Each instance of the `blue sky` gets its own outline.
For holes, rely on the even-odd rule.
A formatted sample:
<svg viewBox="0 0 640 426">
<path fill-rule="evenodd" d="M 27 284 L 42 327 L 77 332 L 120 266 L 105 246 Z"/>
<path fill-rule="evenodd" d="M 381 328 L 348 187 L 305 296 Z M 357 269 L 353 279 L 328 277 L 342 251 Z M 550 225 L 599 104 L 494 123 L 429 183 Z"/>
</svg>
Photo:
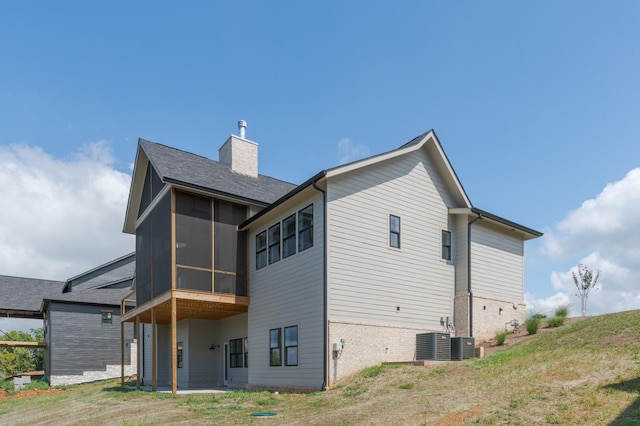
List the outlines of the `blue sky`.
<svg viewBox="0 0 640 426">
<path fill-rule="evenodd" d="M 531 305 L 543 309 L 564 301 L 579 302 L 565 282 L 571 267 L 585 260 L 602 269 L 602 305 L 594 313 L 620 308 L 640 308 L 640 295 L 631 283 L 616 282 L 617 293 L 607 294 L 607 277 L 634 273 L 640 257 L 637 239 L 631 238 L 615 252 L 625 252 L 629 263 L 619 264 L 607 250 L 620 242 L 617 233 L 640 238 L 640 223 L 618 213 L 610 230 L 593 232 L 604 211 L 632 212 L 640 207 L 640 196 L 627 196 L 640 185 L 640 179 L 629 173 L 640 166 L 640 3 L 634 1 L 496 2 L 285 2 L 120 2 L 0 2 L 0 166 L 0 182 L 21 189 L 7 192 L 2 203 L 15 205 L 0 218 L 0 274 L 64 279 L 133 249 L 132 240 L 120 233 L 124 214 L 122 204 L 139 136 L 215 159 L 218 149 L 242 118 L 248 121 L 247 137 L 260 144 L 260 173 L 298 183 L 320 170 L 347 161 L 393 149 L 433 127 L 474 205 L 547 234 L 544 238 L 527 244 L 526 289 Z M 67 204 L 84 203 L 73 221 L 65 221 L 64 208 L 45 204 L 40 190 L 25 189 L 30 182 L 79 182 L 93 179 L 115 200 L 102 206 L 109 196 L 90 202 L 81 197 L 91 191 L 88 184 L 68 193 Z M 107 212 L 110 216 L 95 248 L 81 239 Z M 88 222 L 76 241 L 61 232 L 81 221 Z M 20 239 L 17 229 L 40 228 L 40 237 Z M 11 253 L 18 238 L 21 245 L 23 264 Z M 53 248 L 64 234 L 69 252 Z M 585 210 L 583 203 L 591 200 L 596 207 Z M 52 245 L 51 253 L 35 245 Z M 83 166 L 94 172 L 82 177 Z M 33 209 L 25 223 L 24 209 Z M 43 255 L 42 265 L 32 260 Z M 614 304 L 622 296 L 626 304 Z"/>
</svg>

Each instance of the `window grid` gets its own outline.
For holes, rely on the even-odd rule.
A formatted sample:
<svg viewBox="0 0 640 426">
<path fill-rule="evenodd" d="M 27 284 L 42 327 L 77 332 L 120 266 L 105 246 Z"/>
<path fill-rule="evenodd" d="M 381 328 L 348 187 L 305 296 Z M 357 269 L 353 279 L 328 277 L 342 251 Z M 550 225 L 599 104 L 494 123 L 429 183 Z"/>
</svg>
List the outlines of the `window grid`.
<svg viewBox="0 0 640 426">
<path fill-rule="evenodd" d="M 296 254 L 296 215 L 294 214 L 282 220 L 282 236 L 283 252 L 282 257 L 286 258 L 292 255 Z"/>
<path fill-rule="evenodd" d="M 306 207 L 298 212 L 298 251 L 303 251 L 313 246 L 313 204 Z"/>
<path fill-rule="evenodd" d="M 280 260 L 280 223 L 277 223 L 269 228 L 268 233 L 268 243 L 269 247 L 268 256 L 268 260 L 269 264 L 275 263 Z"/>
<path fill-rule="evenodd" d="M 442 230 L 442 258 L 446 260 L 451 260 L 452 258 L 452 251 L 451 232 L 446 230 Z"/>
<path fill-rule="evenodd" d="M 267 234 L 265 230 L 256 235 L 256 269 L 259 269 L 267 265 L 267 247 L 266 238 Z"/>
<path fill-rule="evenodd" d="M 396 248 L 400 248 L 400 244 L 401 240 L 400 239 L 401 233 L 400 220 L 400 216 L 390 215 L 389 218 L 389 241 L 390 247 Z"/>
<path fill-rule="evenodd" d="M 281 351 L 282 346 L 282 342 L 281 329 L 280 328 L 270 329 L 270 366 L 282 366 Z"/>
<path fill-rule="evenodd" d="M 230 368 L 239 368 L 243 367 L 243 341 L 242 337 L 237 339 L 231 339 L 229 343 L 229 364 Z"/>
<path fill-rule="evenodd" d="M 285 352 L 284 356 L 285 360 L 285 366 L 298 366 L 298 326 L 290 326 L 284 328 L 285 344 L 284 342 Z"/>
</svg>

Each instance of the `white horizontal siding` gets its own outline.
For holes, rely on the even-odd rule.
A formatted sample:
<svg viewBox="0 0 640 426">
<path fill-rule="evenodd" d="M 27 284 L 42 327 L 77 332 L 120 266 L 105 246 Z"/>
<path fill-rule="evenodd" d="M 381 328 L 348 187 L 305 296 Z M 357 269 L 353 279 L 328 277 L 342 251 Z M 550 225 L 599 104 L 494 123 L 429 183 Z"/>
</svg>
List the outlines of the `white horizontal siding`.
<svg viewBox="0 0 640 426">
<path fill-rule="evenodd" d="M 421 150 L 329 179 L 328 188 L 328 210 L 329 320 L 401 326 L 440 328 L 440 317 L 453 314 L 454 269 L 452 264 L 441 259 L 441 231 L 449 229 L 448 208 L 454 202 L 425 151 Z M 401 249 L 389 248 L 389 214 L 401 217 Z"/>
<path fill-rule="evenodd" d="M 485 297 L 499 300 L 523 302 L 524 270 L 524 253 L 523 242 L 520 236 L 515 233 L 479 220 L 472 225 L 471 236 L 472 289 L 474 296 Z"/>
<path fill-rule="evenodd" d="M 291 208 L 263 226 L 250 230 L 250 303 L 248 318 L 250 350 L 249 359 L 249 385 L 315 388 L 320 388 L 324 382 L 323 355 L 323 320 L 324 314 L 323 299 L 324 295 L 323 278 L 323 198 L 321 192 L 316 192 Z M 314 242 L 313 247 L 260 269 L 255 270 L 255 235 L 310 204 L 314 204 Z M 269 329 L 298 325 L 298 366 L 270 367 L 269 362 Z"/>
</svg>

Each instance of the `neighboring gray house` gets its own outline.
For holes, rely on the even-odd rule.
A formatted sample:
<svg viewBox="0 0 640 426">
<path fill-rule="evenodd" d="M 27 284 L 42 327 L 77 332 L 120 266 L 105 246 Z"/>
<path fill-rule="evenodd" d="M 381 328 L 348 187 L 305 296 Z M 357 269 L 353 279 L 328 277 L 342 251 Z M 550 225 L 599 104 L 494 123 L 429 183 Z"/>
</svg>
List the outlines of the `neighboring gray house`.
<svg viewBox="0 0 640 426">
<path fill-rule="evenodd" d="M 39 319 L 44 319 L 44 338 L 46 344 L 44 362 L 45 374 L 51 385 L 65 385 L 121 377 L 121 338 L 124 345 L 124 370 L 126 375 L 136 374 L 136 365 L 130 361 L 136 360 L 135 327 L 125 323 L 121 334 L 120 310 L 123 298 L 130 294 L 135 271 L 135 253 L 131 253 L 69 279 L 65 282 L 15 277 L 0 276 L 0 316 Z"/>
<path fill-rule="evenodd" d="M 121 335 L 121 302 L 130 293 L 134 274 L 135 260 L 135 253 L 131 253 L 67 280 L 63 288 L 63 292 L 45 297 L 42 301 L 40 309 L 44 317 L 44 335 L 47 346 L 45 353 L 45 373 L 52 386 L 81 383 L 107 379 L 121 376 L 121 337 L 124 344 L 124 371 L 126 376 L 136 374 L 136 359 L 135 328 L 130 324 L 124 324 L 124 335 Z"/>
<path fill-rule="evenodd" d="M 136 235 L 136 307 L 123 313 L 123 320 L 145 324 L 138 345 L 141 358 L 140 378 L 147 384 L 177 387 L 224 386 L 240 388 L 286 388 L 323 389 L 358 369 L 387 361 L 408 361 L 416 358 L 416 334 L 431 331 L 452 331 L 460 336 L 488 337 L 513 319 L 524 320 L 524 241 L 543 234 L 474 207 L 465 192 L 433 131 L 426 132 L 395 150 L 318 173 L 298 187 L 257 174 L 257 144 L 245 139 L 243 125 L 238 136 L 231 136 L 221 148 L 219 162 L 140 139 L 123 231 Z"/>
</svg>

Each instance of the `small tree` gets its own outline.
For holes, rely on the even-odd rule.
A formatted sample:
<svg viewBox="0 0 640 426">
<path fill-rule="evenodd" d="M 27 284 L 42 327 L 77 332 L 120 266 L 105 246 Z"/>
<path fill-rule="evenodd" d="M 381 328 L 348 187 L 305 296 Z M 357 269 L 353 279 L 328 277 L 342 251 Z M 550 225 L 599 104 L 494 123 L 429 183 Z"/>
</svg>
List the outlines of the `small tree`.
<svg viewBox="0 0 640 426">
<path fill-rule="evenodd" d="M 590 293 L 597 290 L 597 284 L 600 273 L 598 270 L 594 277 L 593 272 L 589 268 L 580 264 L 578 266 L 578 274 L 572 271 L 572 277 L 578 291 L 579 293 L 575 295 L 581 298 L 582 306 L 582 316 L 586 316 L 586 311 L 587 301 Z"/>
</svg>

